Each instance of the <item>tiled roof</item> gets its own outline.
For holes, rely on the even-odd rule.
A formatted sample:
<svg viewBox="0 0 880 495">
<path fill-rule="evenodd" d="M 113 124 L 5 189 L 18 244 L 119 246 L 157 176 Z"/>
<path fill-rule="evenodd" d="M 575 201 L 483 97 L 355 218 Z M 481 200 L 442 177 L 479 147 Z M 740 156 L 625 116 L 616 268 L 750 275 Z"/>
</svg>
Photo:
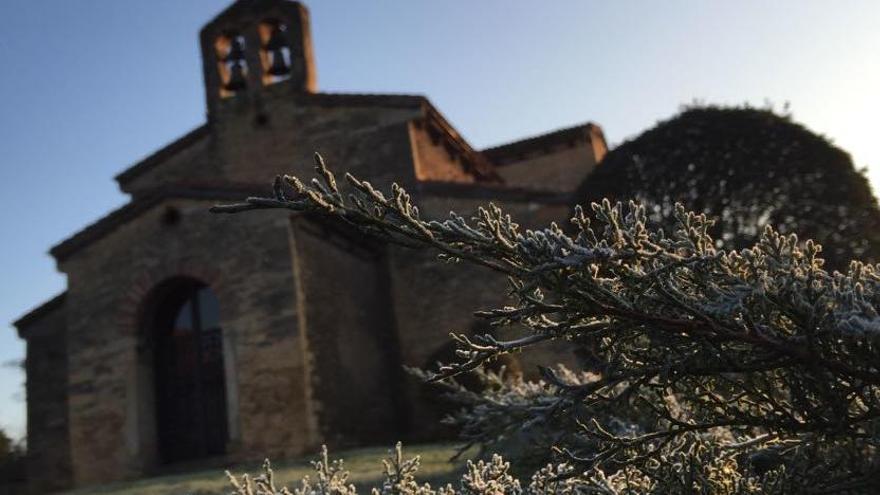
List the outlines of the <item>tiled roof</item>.
<svg viewBox="0 0 880 495">
<path fill-rule="evenodd" d="M 587 123 L 520 140 L 487 149 L 481 151 L 494 166 L 503 166 L 523 159 L 530 156 L 545 154 L 553 150 L 563 147 L 571 147 L 584 142 L 589 142 L 593 137 L 595 131 L 602 132 L 594 123 Z"/>
</svg>

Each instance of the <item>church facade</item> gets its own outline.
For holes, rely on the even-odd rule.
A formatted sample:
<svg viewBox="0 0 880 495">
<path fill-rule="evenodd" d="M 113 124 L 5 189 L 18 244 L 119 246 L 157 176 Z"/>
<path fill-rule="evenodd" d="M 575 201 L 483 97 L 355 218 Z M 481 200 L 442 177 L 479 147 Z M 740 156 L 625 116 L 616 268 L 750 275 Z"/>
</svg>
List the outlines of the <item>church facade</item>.
<svg viewBox="0 0 880 495">
<path fill-rule="evenodd" d="M 282 172 L 309 178 L 316 150 L 337 173 L 350 172 L 386 190 L 394 180 L 409 190 L 425 216 L 444 217 L 451 208 L 465 215 L 491 199 L 532 227 L 567 218 L 572 194 L 606 152 L 600 127 L 586 124 L 484 150 L 473 149 L 425 97 L 409 95 L 337 94 L 317 91 L 308 12 L 302 4 L 285 0 L 239 0 L 207 24 L 200 33 L 207 108 L 207 122 L 119 174 L 115 179 L 131 201 L 50 249 L 68 289 L 14 323 L 27 346 L 28 469 L 36 492 L 140 477 L 201 461 L 231 462 L 300 455 L 322 445 L 390 444 L 399 439 L 419 440 L 429 433 L 413 426 L 438 413 L 416 382 L 402 372 L 402 365 L 426 367 L 449 349 L 448 331 L 474 329 L 473 311 L 499 302 L 505 281 L 481 268 L 437 265 L 432 255 L 381 244 L 337 225 L 303 215 L 273 212 L 225 216 L 208 214 L 211 205 L 268 193 L 271 178 Z"/>
</svg>

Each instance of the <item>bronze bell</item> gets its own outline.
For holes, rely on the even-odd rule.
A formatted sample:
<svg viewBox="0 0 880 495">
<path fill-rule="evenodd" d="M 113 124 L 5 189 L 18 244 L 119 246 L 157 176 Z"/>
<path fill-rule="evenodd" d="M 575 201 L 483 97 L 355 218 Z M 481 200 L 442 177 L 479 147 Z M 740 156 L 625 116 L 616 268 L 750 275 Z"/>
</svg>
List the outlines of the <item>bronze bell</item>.
<svg viewBox="0 0 880 495">
<path fill-rule="evenodd" d="M 274 26 L 268 41 L 266 43 L 264 48 L 268 51 L 275 51 L 280 49 L 288 45 L 284 31 L 278 26 Z"/>
<path fill-rule="evenodd" d="M 280 47 L 271 51 L 272 63 L 267 72 L 269 74 L 273 76 L 283 76 L 289 74 L 290 70 L 285 59 L 283 51 Z"/>
<path fill-rule="evenodd" d="M 233 61 L 230 68 L 230 76 L 224 87 L 227 91 L 236 92 L 246 88 L 246 81 L 242 65 L 240 61 Z"/>
<path fill-rule="evenodd" d="M 230 40 L 230 47 L 229 51 L 224 58 L 224 61 L 239 61 L 245 59 L 244 49 L 241 40 L 237 37 L 235 37 Z"/>
</svg>

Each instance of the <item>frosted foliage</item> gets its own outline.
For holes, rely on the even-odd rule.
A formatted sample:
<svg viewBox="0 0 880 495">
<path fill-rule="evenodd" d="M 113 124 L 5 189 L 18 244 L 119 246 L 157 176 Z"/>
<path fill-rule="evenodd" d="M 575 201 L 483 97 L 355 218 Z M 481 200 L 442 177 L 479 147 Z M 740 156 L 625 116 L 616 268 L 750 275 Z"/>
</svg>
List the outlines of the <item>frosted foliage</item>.
<svg viewBox="0 0 880 495">
<path fill-rule="evenodd" d="M 262 474 L 252 478 L 246 474 L 238 478 L 228 472 L 226 473 L 234 490 L 234 495 L 355 495 L 356 491 L 353 485 L 347 483 L 348 473 L 344 468 L 343 461 L 339 460 L 330 461 L 326 447 L 322 447 L 322 453 L 320 458 L 312 463 L 315 473 L 314 479 L 307 476 L 302 479 L 299 487 L 291 491 L 285 487 L 277 488 L 275 482 L 273 473 L 269 460 L 264 461 Z"/>
<path fill-rule="evenodd" d="M 395 184 L 387 195 L 350 175 L 340 185 L 317 156 L 317 177 L 307 186 L 293 176 L 276 179 L 273 198 L 248 198 L 245 203 L 215 207 L 213 211 L 231 213 L 259 209 L 287 209 L 324 217 L 328 221 L 345 223 L 388 242 L 438 251 L 445 262 L 470 262 L 505 274 L 509 280 L 509 304 L 480 312 L 490 330 L 478 335 L 454 333 L 458 359 L 420 375 L 443 386 L 464 408 L 449 420 L 460 426 L 465 443 L 491 448 L 524 433 L 547 465 L 523 488 L 500 473 L 508 469 L 501 459 L 471 466 L 455 492 L 509 493 L 880 493 L 880 315 L 880 265 L 852 262 L 846 272 L 826 272 L 818 243 L 766 229 L 754 245 L 735 251 L 720 250 L 708 233 L 713 220 L 677 206 L 665 231 L 651 224 L 642 205 L 601 202 L 586 210 L 577 207 L 569 229 L 553 224 L 542 230 L 525 230 L 494 204 L 479 209 L 471 220 L 452 212 L 446 220 L 423 219 L 407 192 Z M 582 369 L 574 372 L 548 362 L 538 383 L 482 371 L 483 365 L 511 352 L 529 352 L 535 344 L 558 339 L 570 340 L 583 352 Z M 382 492 L 427 490 L 405 476 L 408 466 Z M 487 385 L 479 394 L 456 384 L 457 375 L 476 372 Z"/>
<path fill-rule="evenodd" d="M 601 470 L 584 473 L 565 463 L 548 465 L 534 474 L 525 488 L 509 472 L 510 465 L 500 455 L 493 455 L 489 461 L 468 462 L 465 470 L 456 485 L 450 484 L 434 489 L 429 483 L 418 483 L 416 479 L 419 466 L 419 457 L 405 459 L 400 443 L 383 464 L 384 479 L 380 488 L 372 488 L 371 495 L 563 495 L 582 494 L 669 493 L 670 488 L 679 493 L 692 493 L 686 488 L 696 486 L 704 487 L 698 493 L 752 493 L 761 488 L 752 481 L 738 477 L 735 465 L 725 465 L 733 462 L 725 459 L 720 464 L 710 456 L 696 456 L 707 465 L 694 465 L 694 460 L 684 453 L 665 460 L 664 472 L 667 481 L 662 484 L 662 491 L 656 491 L 660 485 L 637 469 L 625 469 L 608 476 Z M 300 482 L 300 488 L 291 491 L 285 487 L 276 487 L 268 460 L 263 466 L 263 473 L 252 478 L 246 474 L 239 478 L 227 473 L 236 495 L 357 494 L 355 487 L 345 483 L 349 473 L 344 470 L 342 461 L 328 462 L 327 451 L 324 447 L 321 459 L 312 463 L 315 469 L 315 482 L 305 476 Z"/>
</svg>

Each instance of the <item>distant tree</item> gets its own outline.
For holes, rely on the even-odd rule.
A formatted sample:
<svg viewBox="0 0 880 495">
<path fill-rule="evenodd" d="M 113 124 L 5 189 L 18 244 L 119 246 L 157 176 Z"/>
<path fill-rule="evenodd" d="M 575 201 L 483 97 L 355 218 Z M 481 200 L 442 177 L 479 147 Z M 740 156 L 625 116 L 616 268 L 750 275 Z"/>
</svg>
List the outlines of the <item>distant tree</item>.
<svg viewBox="0 0 880 495">
<path fill-rule="evenodd" d="M 705 213 L 715 220 L 711 233 L 718 243 L 726 248 L 739 249 L 754 244 L 768 224 L 784 234 L 791 233 L 820 242 L 824 248 L 823 254 L 830 268 L 844 268 L 851 259 L 873 262 L 880 261 L 880 211 L 864 174 L 856 170 L 849 155 L 823 137 L 771 110 L 737 107 L 731 108 L 705 106 L 689 108 L 611 150 L 582 186 L 577 195 L 578 203 L 587 204 L 607 198 L 613 201 L 635 200 L 646 207 L 649 221 L 670 228 L 675 204 L 682 203 L 689 210 Z"/>
<path fill-rule="evenodd" d="M 538 231 L 523 231 L 510 216 L 491 204 L 470 221 L 453 213 L 445 221 L 425 220 L 404 189 L 393 185 L 390 196 L 349 175 L 342 190 L 318 156 L 317 176 L 308 187 L 294 177 L 285 177 L 294 194 L 277 177 L 273 197 L 248 199 L 245 203 L 216 207 L 212 211 L 231 213 L 262 209 L 282 209 L 323 215 L 346 222 L 387 241 L 439 251 L 446 261 L 464 261 L 490 268 L 510 277 L 510 305 L 479 313 L 493 326 L 523 329 L 521 334 L 502 338 L 491 333 L 453 336 L 458 345 L 457 360 L 424 375 L 430 381 L 444 381 L 471 405 L 457 418 L 468 441 L 488 444 L 526 429 L 541 432 L 558 456 L 525 487 L 509 475 L 509 465 L 497 458 L 486 464 L 472 464 L 458 486 L 436 489 L 413 481 L 414 464 L 397 455 L 386 464 L 386 482 L 378 493 L 409 495 L 583 494 L 698 493 L 703 494 L 880 493 L 880 266 L 853 262 L 844 274 L 824 271 L 817 245 L 766 227 L 753 245 L 738 251 L 719 250 L 711 236 L 712 220 L 676 205 L 669 229 L 651 228 L 646 207 L 603 202 L 592 207 L 597 226 L 578 207 L 573 218 L 573 236 L 553 224 Z M 476 393 L 448 381 L 512 352 L 530 352 L 534 346 L 558 338 L 590 343 L 599 366 L 573 372 L 548 363 L 541 382 L 503 381 Z M 317 481 L 304 480 L 297 494 L 352 494 L 341 466 L 328 463 L 326 456 L 316 464 Z M 238 494 L 290 493 L 273 485 L 268 470 L 256 488 L 247 480 L 236 480 Z"/>
<path fill-rule="evenodd" d="M 14 444 L 11 438 L 2 430 L 0 430 L 0 461 L 5 460 L 13 451 Z"/>
<path fill-rule="evenodd" d="M 15 441 L 11 438 L 2 430 L 0 430 L 0 487 L 4 487 L 23 483 L 25 479 L 25 468 L 24 464 L 25 456 L 25 451 L 22 443 Z"/>
</svg>

